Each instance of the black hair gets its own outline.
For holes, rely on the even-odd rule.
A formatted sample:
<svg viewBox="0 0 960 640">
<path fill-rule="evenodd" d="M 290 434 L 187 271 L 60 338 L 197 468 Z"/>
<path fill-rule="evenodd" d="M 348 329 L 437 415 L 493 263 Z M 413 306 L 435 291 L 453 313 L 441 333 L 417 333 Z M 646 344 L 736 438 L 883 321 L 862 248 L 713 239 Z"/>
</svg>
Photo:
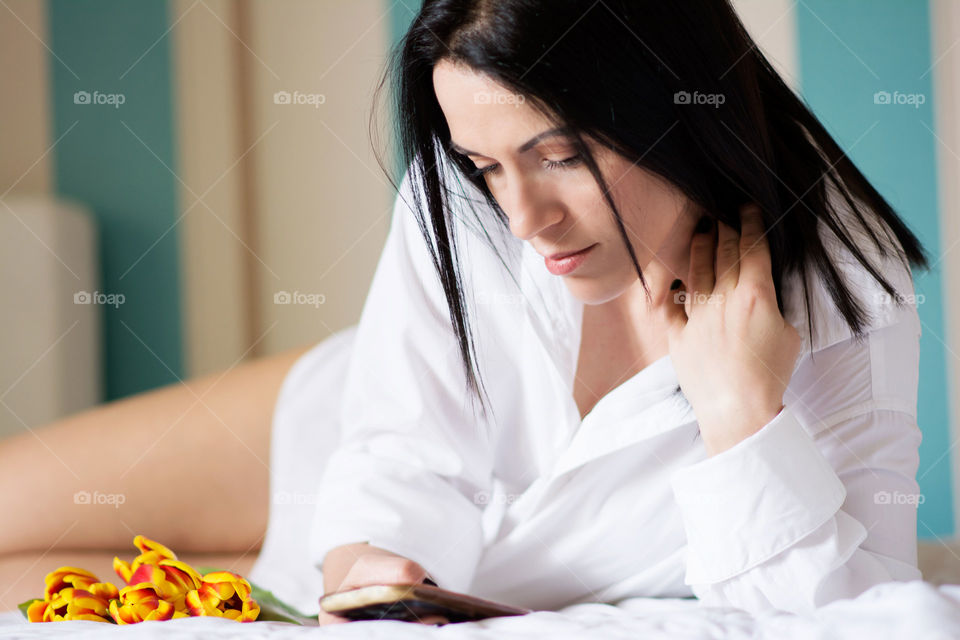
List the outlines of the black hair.
<svg viewBox="0 0 960 640">
<path fill-rule="evenodd" d="M 620 216 L 585 139 L 589 137 L 671 183 L 708 214 L 739 230 L 739 206 L 751 201 L 759 205 L 767 233 L 779 310 L 783 312 L 782 284 L 789 274 L 799 272 L 807 305 L 807 325 L 814 335 L 807 275 L 811 268 L 821 277 L 838 310 L 859 340 L 865 335 L 865 311 L 835 267 L 817 230 L 823 223 L 899 305 L 903 299 L 862 253 L 850 235 L 852 220 L 841 219 L 829 195 L 836 191 L 883 258 L 894 252 L 902 264 L 929 268 L 926 253 L 920 242 L 834 140 L 805 103 L 783 81 L 748 34 L 728 0 L 681 2 L 642 0 L 425 0 L 393 56 L 377 92 L 395 78 L 394 107 L 401 161 L 414 185 L 412 206 L 444 291 L 469 388 L 479 398 L 483 391 L 466 310 L 443 163 L 451 164 L 484 195 L 500 224 L 507 228 L 507 218 L 468 158 L 450 149 L 450 132 L 433 89 L 433 68 L 442 60 L 463 64 L 526 98 L 532 106 L 574 134 L 571 141 L 608 202 L 644 290 L 649 291 Z M 883 243 L 871 226 L 882 219 Z"/>
</svg>

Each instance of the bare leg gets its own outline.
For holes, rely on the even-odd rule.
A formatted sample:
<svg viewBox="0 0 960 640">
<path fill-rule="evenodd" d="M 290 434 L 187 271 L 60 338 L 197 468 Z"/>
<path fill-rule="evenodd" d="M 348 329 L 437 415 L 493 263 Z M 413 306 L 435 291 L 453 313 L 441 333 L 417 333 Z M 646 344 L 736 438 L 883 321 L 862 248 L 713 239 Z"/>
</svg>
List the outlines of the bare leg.
<svg viewBox="0 0 960 640">
<path fill-rule="evenodd" d="M 5 589 L 17 578 L 3 572 L 3 562 L 22 562 L 24 570 L 38 557 L 80 557 L 59 552 L 71 550 L 109 551 L 104 557 L 131 555 L 133 535 L 140 533 L 164 543 L 183 556 L 193 553 L 231 554 L 235 558 L 258 548 L 266 529 L 269 486 L 268 462 L 271 419 L 280 385 L 294 362 L 310 345 L 242 364 L 228 371 L 163 387 L 61 419 L 45 427 L 0 442 L 0 509 L 5 524 L 0 528 L 0 577 Z M 43 560 L 40 576 L 56 567 Z"/>
</svg>

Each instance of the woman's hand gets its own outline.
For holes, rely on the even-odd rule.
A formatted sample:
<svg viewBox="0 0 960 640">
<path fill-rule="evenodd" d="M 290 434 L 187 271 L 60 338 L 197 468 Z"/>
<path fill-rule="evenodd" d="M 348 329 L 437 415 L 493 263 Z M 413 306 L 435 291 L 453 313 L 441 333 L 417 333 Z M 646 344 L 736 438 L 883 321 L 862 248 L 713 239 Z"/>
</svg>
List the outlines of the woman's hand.
<svg viewBox="0 0 960 640">
<path fill-rule="evenodd" d="M 759 430 L 783 409 L 783 397 L 802 345 L 802 340 L 796 329 L 784 320 L 777 306 L 769 249 L 759 208 L 750 203 L 741 208 L 741 233 L 718 220 L 707 233 L 697 233 L 692 237 L 688 279 L 677 293 L 683 293 L 683 305 L 675 294 L 667 302 L 669 348 L 682 390 L 694 409 L 707 450 L 711 456 L 727 449 Z"/>
<path fill-rule="evenodd" d="M 415 584 L 424 582 L 427 577 L 426 571 L 417 563 L 404 557 L 365 543 L 357 543 L 334 548 L 327 555 L 324 561 L 324 594 L 375 584 Z M 348 619 L 325 612 L 321 609 L 318 619 L 321 626 L 349 622 Z M 418 622 L 425 624 L 448 624 L 448 620 L 442 616 L 433 615 L 420 618 Z"/>
</svg>

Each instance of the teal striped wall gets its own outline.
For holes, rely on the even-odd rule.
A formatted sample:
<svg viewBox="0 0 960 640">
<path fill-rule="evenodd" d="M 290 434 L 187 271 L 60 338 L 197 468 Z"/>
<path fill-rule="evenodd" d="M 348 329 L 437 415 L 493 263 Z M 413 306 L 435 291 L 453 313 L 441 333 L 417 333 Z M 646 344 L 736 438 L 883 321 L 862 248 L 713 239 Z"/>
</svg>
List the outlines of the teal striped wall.
<svg viewBox="0 0 960 640">
<path fill-rule="evenodd" d="M 803 0 L 796 5 L 802 94 L 848 154 L 920 238 L 935 262 L 939 258 L 937 180 L 934 130 L 932 72 L 929 2 L 892 0 Z M 950 455 L 942 456 L 950 448 L 950 416 L 948 404 L 945 332 L 941 264 L 931 272 L 914 272 L 916 293 L 926 296 L 918 307 L 922 324 L 918 422 L 923 432 L 918 479 L 924 499 L 918 511 L 918 534 L 922 539 L 954 532 Z M 918 108 L 904 104 L 874 104 L 874 94 L 879 91 L 924 95 L 926 101 Z"/>
<path fill-rule="evenodd" d="M 391 53 L 403 37 L 422 5 L 422 0 L 385 0 L 389 6 L 390 16 L 390 30 L 391 38 L 390 49 Z M 407 167 L 403 165 L 399 150 L 394 154 L 393 171 L 393 176 L 399 185 Z M 389 117 L 393 117 L 392 110 Z"/>
<path fill-rule="evenodd" d="M 104 306 L 105 384 L 107 399 L 117 398 L 174 381 L 182 376 L 183 364 L 177 228 L 168 232 L 177 215 L 173 110 L 168 6 L 166 1 L 132 2 L 125 0 L 49 0 L 50 70 L 54 140 L 60 139 L 54 155 L 54 183 L 58 194 L 85 202 L 93 211 L 100 230 L 101 292 L 122 294 L 126 300 L 118 307 Z M 93 94 L 122 94 L 125 101 L 118 108 L 105 104 L 76 104 L 74 97 L 79 90 Z"/>
</svg>

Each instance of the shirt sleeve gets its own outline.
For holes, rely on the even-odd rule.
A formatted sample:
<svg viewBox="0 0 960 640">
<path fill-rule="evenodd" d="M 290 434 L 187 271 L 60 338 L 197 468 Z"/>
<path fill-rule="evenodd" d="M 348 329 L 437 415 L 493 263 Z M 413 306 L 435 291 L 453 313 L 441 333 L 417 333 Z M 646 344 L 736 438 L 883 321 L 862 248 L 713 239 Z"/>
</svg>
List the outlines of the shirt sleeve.
<svg viewBox="0 0 960 640">
<path fill-rule="evenodd" d="M 869 332 L 861 344 L 852 338 L 803 358 L 785 394 L 785 408 L 764 427 L 724 452 L 673 472 L 671 482 L 687 535 L 686 582 L 705 605 L 737 607 L 755 613 L 774 609 L 804 614 L 837 599 L 853 598 L 878 583 L 921 579 L 917 566 L 916 509 L 922 499 L 916 479 L 921 434 L 916 421 L 919 323 L 906 321 Z"/>
<path fill-rule="evenodd" d="M 387 238 L 360 319 L 348 368 L 340 416 L 341 438 L 321 477 L 311 536 L 311 561 L 320 568 L 328 551 L 340 545 L 365 541 L 419 563 L 440 587 L 460 591 L 468 589 L 482 550 L 481 501 L 474 497 L 480 492 L 488 492 L 492 483 L 492 446 L 466 395 L 466 381 L 443 290 L 411 208 L 411 187 L 409 176 L 402 183 Z"/>
</svg>

